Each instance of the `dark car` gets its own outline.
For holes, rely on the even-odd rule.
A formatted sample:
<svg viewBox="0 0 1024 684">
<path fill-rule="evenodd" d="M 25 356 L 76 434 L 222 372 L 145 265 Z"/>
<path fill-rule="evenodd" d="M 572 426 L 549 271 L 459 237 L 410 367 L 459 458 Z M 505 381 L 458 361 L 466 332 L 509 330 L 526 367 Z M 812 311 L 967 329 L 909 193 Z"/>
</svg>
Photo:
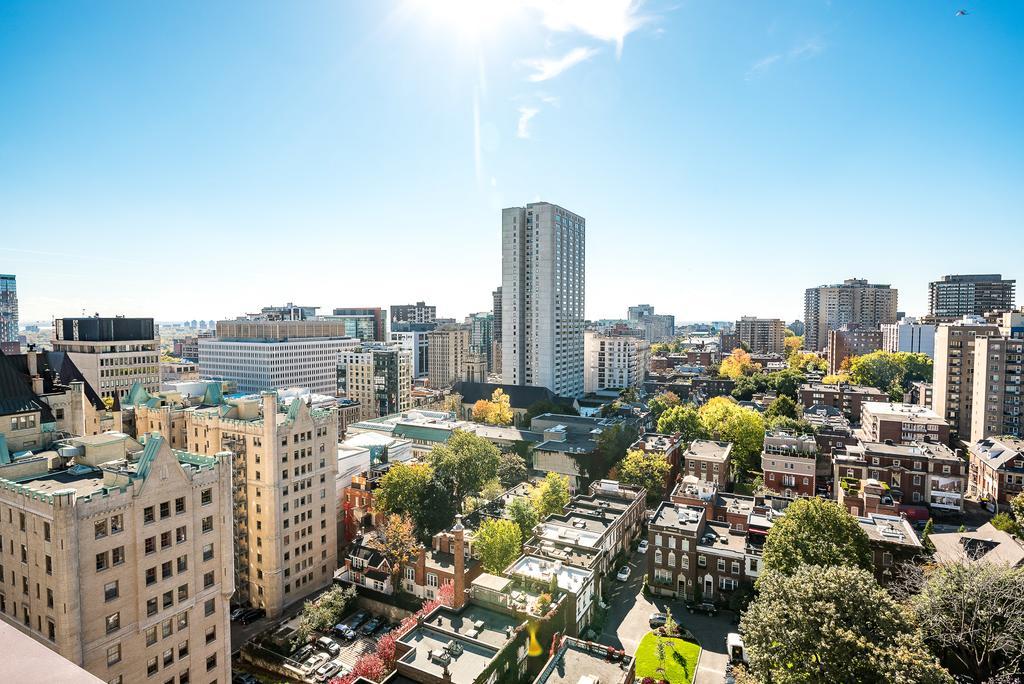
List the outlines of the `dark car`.
<svg viewBox="0 0 1024 684">
<path fill-rule="evenodd" d="M 366 636 L 371 636 L 381 624 L 385 622 L 381 617 L 374 616 L 361 627 L 360 633 Z"/>
<path fill-rule="evenodd" d="M 259 684 L 259 680 L 253 675 L 249 673 L 236 673 L 232 675 L 232 684 Z"/>
<path fill-rule="evenodd" d="M 239 607 L 233 609 L 230 615 L 230 619 L 233 621 L 237 621 L 241 616 L 243 614 L 249 610 L 249 608 Z"/>
<path fill-rule="evenodd" d="M 710 602 L 707 601 L 699 603 L 688 603 L 687 608 L 690 613 L 703 613 L 710 616 L 716 615 L 718 611 L 715 605 Z"/>
<path fill-rule="evenodd" d="M 358 630 L 370 617 L 369 612 L 362 610 L 360 610 L 348 618 L 345 623 L 351 630 Z"/>
<path fill-rule="evenodd" d="M 313 654 L 315 650 L 313 646 L 309 644 L 302 646 L 302 647 L 290 656 L 291 660 L 301 663 L 308 659 Z"/>
<path fill-rule="evenodd" d="M 380 625 L 376 629 L 373 634 L 373 636 L 381 636 L 394 630 L 398 626 L 393 623 L 386 621 L 382 621 Z"/>
<path fill-rule="evenodd" d="M 266 610 L 262 608 L 254 608 L 245 612 L 240 616 L 239 621 L 242 625 L 247 625 L 266 616 Z"/>
<path fill-rule="evenodd" d="M 665 626 L 667 619 L 667 615 L 659 612 L 655 612 L 650 615 L 649 622 L 650 629 L 654 629 Z"/>
</svg>

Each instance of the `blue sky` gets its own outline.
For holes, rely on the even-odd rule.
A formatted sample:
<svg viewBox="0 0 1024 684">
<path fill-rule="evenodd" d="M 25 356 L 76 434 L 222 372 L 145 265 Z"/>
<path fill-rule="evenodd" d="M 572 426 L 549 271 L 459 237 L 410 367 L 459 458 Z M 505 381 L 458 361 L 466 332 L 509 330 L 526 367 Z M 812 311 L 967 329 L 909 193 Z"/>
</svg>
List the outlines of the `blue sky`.
<svg viewBox="0 0 1024 684">
<path fill-rule="evenodd" d="M 435 0 L 366 2 L 238 3 L 4 2 L 0 9 L 0 271 L 18 274 L 23 321 L 87 312 L 154 316 L 162 320 L 224 317 L 287 300 L 321 307 L 383 305 L 426 299 L 450 317 L 490 308 L 490 292 L 500 281 L 500 208 L 542 199 L 558 203 L 587 217 L 587 313 L 590 318 L 624 316 L 627 305 L 644 301 L 683 320 L 728 319 L 744 314 L 801 317 L 803 288 L 855 276 L 898 286 L 903 311 L 924 312 L 928 281 L 946 273 L 995 272 L 1021 279 L 1024 190 L 1024 4 L 1017 2 L 645 2 L 582 0 Z"/>
</svg>

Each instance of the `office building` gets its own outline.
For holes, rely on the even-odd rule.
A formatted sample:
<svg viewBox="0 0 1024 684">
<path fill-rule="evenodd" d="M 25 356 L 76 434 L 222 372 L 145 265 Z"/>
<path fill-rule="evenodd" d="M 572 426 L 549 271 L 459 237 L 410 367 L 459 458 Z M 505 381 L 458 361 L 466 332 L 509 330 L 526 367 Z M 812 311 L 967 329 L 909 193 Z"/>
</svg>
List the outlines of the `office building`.
<svg viewBox="0 0 1024 684">
<path fill-rule="evenodd" d="M 855 323 L 867 328 L 876 328 L 880 325 L 897 322 L 897 291 L 888 285 L 870 284 L 864 279 L 847 279 L 842 284 L 824 285 L 807 289 L 805 293 L 805 348 L 811 351 L 822 351 L 828 342 L 828 331 L 837 329 L 847 324 Z"/>
<path fill-rule="evenodd" d="M 353 308 L 334 308 L 332 316 L 322 318 L 339 321 L 346 323 L 346 335 L 365 341 L 387 341 L 387 335 L 386 322 L 383 309 L 378 307 L 355 307 Z"/>
<path fill-rule="evenodd" d="M 482 312 L 468 315 L 465 324 L 469 326 L 470 333 L 469 352 L 483 358 L 486 362 L 486 370 L 490 373 L 493 369 L 493 332 L 494 316 L 492 312 Z M 485 377 L 480 381 L 487 381 Z"/>
<path fill-rule="evenodd" d="M 674 315 L 656 314 L 653 306 L 648 303 L 629 307 L 627 311 L 627 323 L 643 331 L 643 337 L 649 342 L 661 342 L 670 340 L 674 337 L 675 329 L 675 319 Z"/>
<path fill-rule="evenodd" d="M 104 399 L 123 398 L 137 381 L 150 391 L 158 391 L 160 383 L 159 362 L 160 350 L 158 329 L 151 318 L 97 317 L 55 319 L 52 343 L 53 350 L 66 353 L 97 393 Z"/>
<path fill-rule="evenodd" d="M 249 393 L 293 387 L 304 387 L 316 393 L 334 396 L 337 391 L 338 356 L 342 350 L 359 344 L 359 340 L 345 335 L 346 326 L 342 321 L 308 320 L 262 321 L 217 321 L 217 338 L 198 338 L 200 372 L 203 377 L 216 378 L 235 382 L 239 392 Z"/>
<path fill-rule="evenodd" d="M 337 372 L 337 395 L 360 403 L 359 421 L 406 411 L 412 408 L 411 396 L 412 380 L 412 353 L 399 346 L 380 343 L 364 343 L 354 347 L 346 348 L 339 353 Z"/>
<path fill-rule="evenodd" d="M 160 435 L 148 436 L 144 446 L 122 433 L 68 439 L 58 451 L 46 451 L 0 465 L 0 536 L 6 541 L 0 559 L 5 570 L 0 580 L 0 619 L 107 682 L 228 681 L 231 675 L 229 605 L 233 593 L 231 463 L 229 453 L 208 457 L 172 449 Z"/>
<path fill-rule="evenodd" d="M 435 322 L 436 318 L 436 306 L 431 305 L 427 305 L 421 301 L 414 304 L 402 305 L 390 305 L 390 319 L 393 331 L 396 324 L 431 324 Z"/>
<path fill-rule="evenodd" d="M 983 318 L 971 316 L 955 322 L 939 324 L 936 331 L 935 344 L 935 357 L 933 375 L 933 409 L 949 423 L 954 439 L 969 440 L 971 431 L 974 378 L 975 349 L 977 338 L 995 336 L 999 334 L 998 326 L 988 323 Z"/>
<path fill-rule="evenodd" d="M 836 330 L 828 330 L 828 347 L 827 356 L 829 373 L 834 374 L 839 373 L 844 361 L 850 358 L 870 353 L 882 349 L 882 332 L 876 328 L 866 328 L 857 324 L 847 324 Z"/>
<path fill-rule="evenodd" d="M 428 377 L 429 361 L 429 346 L 428 331 L 415 330 L 407 331 L 399 331 L 391 330 L 390 335 L 390 342 L 399 346 L 410 353 L 412 360 L 412 378 L 417 379 Z"/>
<path fill-rule="evenodd" d="M 438 389 L 449 387 L 460 379 L 464 364 L 470 353 L 470 331 L 467 326 L 447 325 L 427 333 L 428 341 L 428 376 L 430 386 Z"/>
<path fill-rule="evenodd" d="M 752 352 L 780 354 L 784 352 L 785 324 L 781 319 L 765 319 L 752 316 L 744 316 L 735 324 L 735 331 L 738 336 L 739 341 L 746 344 Z"/>
<path fill-rule="evenodd" d="M 641 388 L 643 383 L 649 357 L 650 345 L 646 340 L 634 337 L 605 335 L 587 329 L 584 334 L 585 364 L 584 391 L 588 393 L 609 389 Z"/>
<path fill-rule="evenodd" d="M 929 284 L 929 314 L 939 320 L 952 321 L 968 316 L 982 316 L 989 312 L 1011 310 L 1014 305 L 1015 280 L 1004 280 L 1000 274 L 982 274 L 978 275 L 947 275 Z"/>
<path fill-rule="evenodd" d="M 543 202 L 502 210 L 502 379 L 504 383 L 547 387 L 560 396 L 580 396 L 584 390 L 585 237 L 585 219 L 554 204 Z"/>
<path fill-rule="evenodd" d="M 0 351 L 7 353 L 16 353 L 20 352 L 19 333 L 19 313 L 16 280 L 16 276 L 12 274 L 0 274 Z"/>
<path fill-rule="evenodd" d="M 980 337 L 975 340 L 974 361 L 974 373 L 970 441 L 976 443 L 989 436 L 1024 436 L 1022 425 L 1022 385 L 1024 381 L 1024 312 L 1008 312 L 1003 315 L 998 337 Z"/>
<path fill-rule="evenodd" d="M 259 313 L 254 313 L 246 314 L 245 318 L 249 320 L 280 321 L 288 321 L 309 320 L 315 318 L 319 307 L 305 306 L 299 306 L 290 302 L 283 306 L 273 306 L 263 307 Z M 191 328 L 197 328 L 196 321 L 192 321 Z M 201 327 L 206 328 L 205 321 L 201 321 Z"/>
<path fill-rule="evenodd" d="M 936 324 L 920 322 L 914 318 L 910 317 L 902 319 L 895 323 L 881 325 L 882 339 L 882 350 L 889 352 L 901 352 L 922 353 L 934 359 L 935 353 L 935 334 L 937 328 Z"/>
</svg>

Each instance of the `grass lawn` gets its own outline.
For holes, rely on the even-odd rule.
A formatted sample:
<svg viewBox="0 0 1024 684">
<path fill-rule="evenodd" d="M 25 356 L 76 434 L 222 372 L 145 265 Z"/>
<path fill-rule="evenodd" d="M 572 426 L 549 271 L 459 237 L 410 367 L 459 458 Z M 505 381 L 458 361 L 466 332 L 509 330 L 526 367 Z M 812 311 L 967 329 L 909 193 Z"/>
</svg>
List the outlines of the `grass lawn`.
<svg viewBox="0 0 1024 684">
<path fill-rule="evenodd" d="M 665 644 L 665 673 L 659 672 L 660 663 L 657 650 L 657 634 L 652 632 L 646 635 L 641 642 L 635 655 L 636 661 L 636 681 L 640 682 L 645 677 L 651 677 L 657 681 L 663 679 L 673 684 L 689 684 L 693 681 L 697 664 L 701 649 L 697 644 L 677 638 L 663 637 Z"/>
</svg>

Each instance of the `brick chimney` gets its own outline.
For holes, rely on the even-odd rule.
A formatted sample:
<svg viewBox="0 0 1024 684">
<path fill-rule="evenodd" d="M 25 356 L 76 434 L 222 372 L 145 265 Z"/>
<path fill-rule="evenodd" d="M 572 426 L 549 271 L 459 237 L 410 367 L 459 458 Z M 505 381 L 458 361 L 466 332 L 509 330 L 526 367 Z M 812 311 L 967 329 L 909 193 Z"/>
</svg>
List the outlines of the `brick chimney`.
<svg viewBox="0 0 1024 684">
<path fill-rule="evenodd" d="M 454 609 L 458 610 L 465 604 L 465 552 L 464 529 L 462 522 L 462 514 L 457 515 L 455 524 L 452 528 L 452 533 L 455 541 L 453 553 L 454 553 Z"/>
<path fill-rule="evenodd" d="M 38 363 L 37 352 L 33 345 L 29 345 L 26 354 L 27 368 L 31 381 L 33 392 L 38 395 L 43 394 L 44 390 L 43 379 L 38 370 Z"/>
</svg>

